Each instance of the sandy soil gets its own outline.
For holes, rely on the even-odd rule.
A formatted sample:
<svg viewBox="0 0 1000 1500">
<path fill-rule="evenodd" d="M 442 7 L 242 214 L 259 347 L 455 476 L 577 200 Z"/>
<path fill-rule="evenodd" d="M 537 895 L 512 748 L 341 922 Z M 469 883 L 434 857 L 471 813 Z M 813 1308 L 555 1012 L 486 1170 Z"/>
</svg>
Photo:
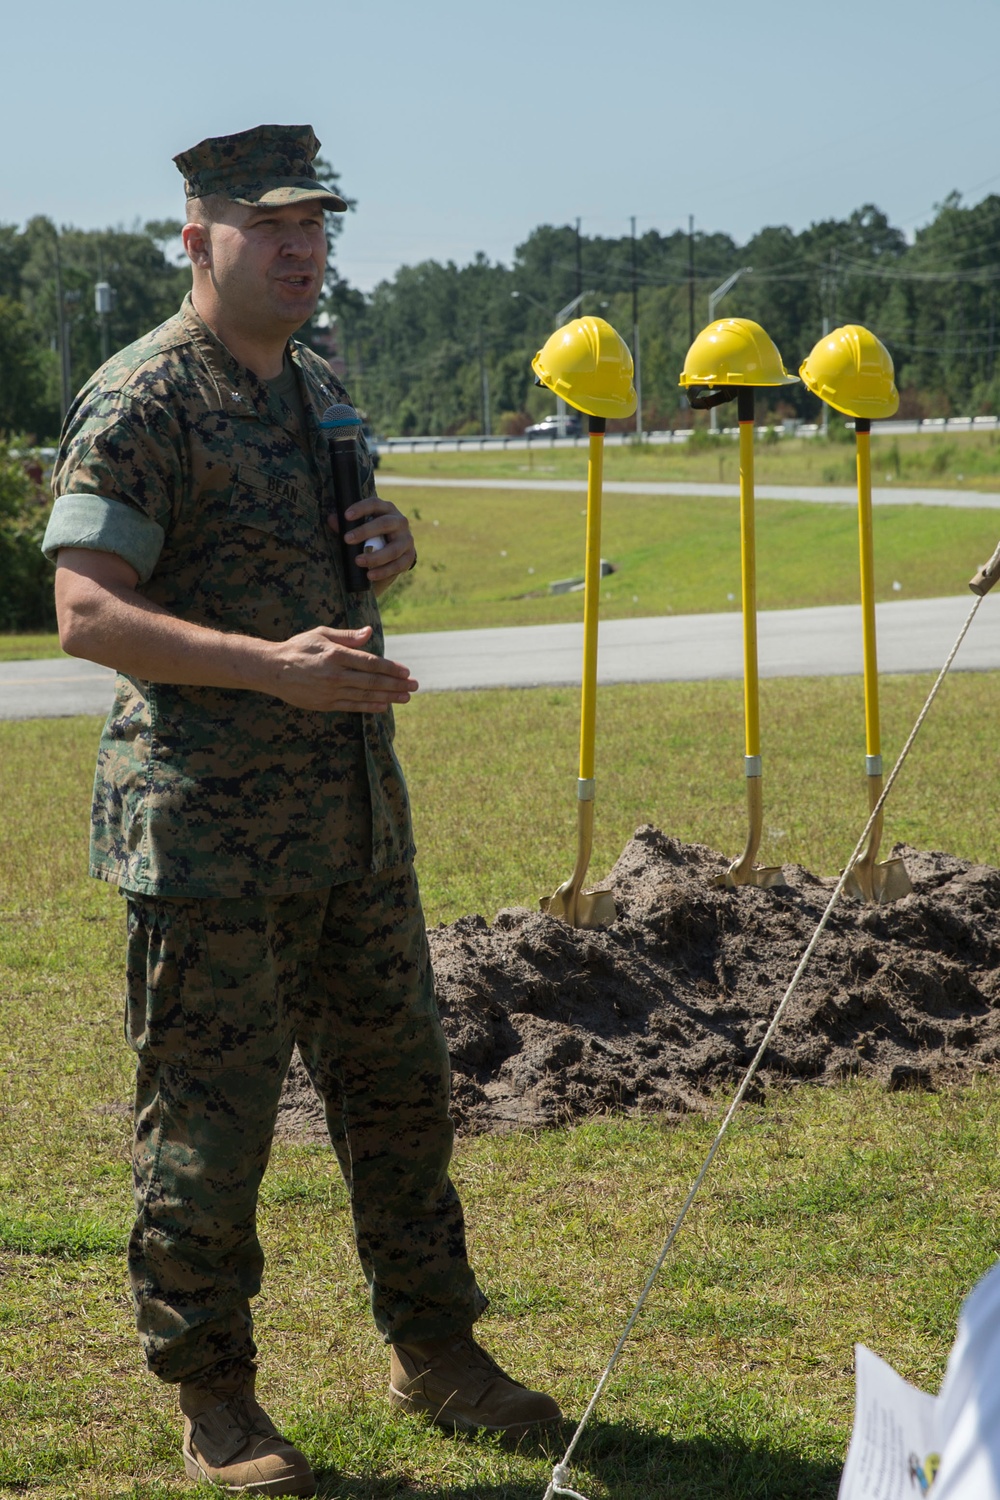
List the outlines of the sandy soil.
<svg viewBox="0 0 1000 1500">
<path fill-rule="evenodd" d="M 619 915 L 605 931 L 580 932 L 549 916 L 520 908 L 502 910 L 491 925 L 473 915 L 429 933 L 440 1006 L 453 1063 L 453 1111 L 460 1131 L 545 1127 L 612 1110 L 629 1113 L 702 1109 L 708 1093 L 740 1078 L 781 998 L 834 887 L 796 866 L 785 866 L 785 890 L 718 890 L 709 882 L 726 867 L 722 856 L 700 845 L 681 844 L 647 825 L 637 830 L 611 874 Z M 763 1063 L 759 1082 L 831 1082 L 857 1073 L 874 1076 L 890 1088 L 922 1086 L 1000 1066 L 1000 870 L 898 845 L 915 888 L 912 896 L 877 909 L 846 899 L 838 906 Z M 286 1139 L 325 1139 L 322 1114 L 308 1078 L 296 1055 L 282 1101 L 278 1133 Z"/>
</svg>

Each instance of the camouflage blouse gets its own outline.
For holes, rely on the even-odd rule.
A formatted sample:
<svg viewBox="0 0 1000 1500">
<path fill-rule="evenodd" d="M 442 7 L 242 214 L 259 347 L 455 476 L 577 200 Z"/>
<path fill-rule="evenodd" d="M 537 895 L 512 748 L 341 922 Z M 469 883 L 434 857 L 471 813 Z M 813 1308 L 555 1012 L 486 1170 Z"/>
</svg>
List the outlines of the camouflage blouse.
<svg viewBox="0 0 1000 1500">
<path fill-rule="evenodd" d="M 321 624 L 342 628 L 372 625 L 371 651 L 383 653 L 382 627 L 374 594 L 347 593 L 337 539 L 326 522 L 333 503 L 330 453 L 315 419 L 330 403 L 349 399 L 325 362 L 305 346 L 290 344 L 310 431 L 300 434 L 293 413 L 278 394 L 236 361 L 197 315 L 188 297 L 177 315 L 112 358 L 85 385 L 68 415 L 54 475 L 56 502 L 43 546 L 50 558 L 70 545 L 117 553 L 137 568 L 140 592 L 186 620 L 216 629 L 278 641 Z M 171 896 L 237 897 L 261 892 L 288 893 L 347 881 L 406 860 L 413 853 L 407 793 L 393 747 L 393 716 L 303 711 L 261 692 L 154 684 L 121 674 L 98 752 L 92 819 L 91 872 L 130 891 Z M 362 450 L 363 493 L 374 492 L 371 464 Z"/>
</svg>

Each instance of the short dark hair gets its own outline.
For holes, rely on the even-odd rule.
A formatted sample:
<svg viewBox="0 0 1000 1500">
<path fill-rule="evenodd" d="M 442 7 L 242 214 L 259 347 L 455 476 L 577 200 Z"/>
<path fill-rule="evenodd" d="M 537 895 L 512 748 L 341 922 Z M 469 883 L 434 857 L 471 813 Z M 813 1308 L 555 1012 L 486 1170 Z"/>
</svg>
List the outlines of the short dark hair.
<svg viewBox="0 0 1000 1500">
<path fill-rule="evenodd" d="M 186 208 L 186 223 L 200 223 L 208 227 L 215 223 L 223 221 L 232 202 L 226 195 L 217 193 L 199 197 L 188 198 Z"/>
</svg>

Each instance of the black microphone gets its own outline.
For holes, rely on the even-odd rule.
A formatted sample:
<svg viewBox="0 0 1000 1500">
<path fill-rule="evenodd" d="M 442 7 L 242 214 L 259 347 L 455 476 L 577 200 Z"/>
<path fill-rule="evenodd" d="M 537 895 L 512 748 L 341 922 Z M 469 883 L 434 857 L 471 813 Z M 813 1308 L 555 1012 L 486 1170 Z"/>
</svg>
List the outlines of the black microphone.
<svg viewBox="0 0 1000 1500">
<path fill-rule="evenodd" d="M 370 538 L 364 543 L 345 544 L 344 539 L 345 531 L 362 523 L 362 517 L 348 523 L 344 517 L 347 510 L 362 499 L 357 442 L 361 429 L 361 420 L 356 410 L 348 403 L 336 403 L 327 408 L 320 420 L 320 428 L 328 433 L 333 473 L 335 502 L 339 523 L 347 587 L 350 592 L 361 592 L 372 587 L 367 570 L 358 567 L 357 558 L 363 552 L 376 552 L 386 545 L 381 537 Z"/>
</svg>

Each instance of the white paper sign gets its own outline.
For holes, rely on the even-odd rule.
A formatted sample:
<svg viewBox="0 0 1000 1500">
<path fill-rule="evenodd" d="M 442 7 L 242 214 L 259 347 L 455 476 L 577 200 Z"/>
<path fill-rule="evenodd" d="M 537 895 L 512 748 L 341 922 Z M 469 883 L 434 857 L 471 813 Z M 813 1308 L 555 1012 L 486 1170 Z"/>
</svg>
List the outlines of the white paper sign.
<svg viewBox="0 0 1000 1500">
<path fill-rule="evenodd" d="M 998 1263 L 977 1283 L 961 1308 L 957 1336 L 951 1352 L 937 1407 L 941 1463 L 931 1500 L 1000 1500 L 1000 1267 Z"/>
<path fill-rule="evenodd" d="M 854 1426 L 837 1500 L 917 1500 L 928 1492 L 938 1466 L 937 1398 L 915 1388 L 864 1345 L 855 1345 L 856 1387 Z"/>
</svg>

